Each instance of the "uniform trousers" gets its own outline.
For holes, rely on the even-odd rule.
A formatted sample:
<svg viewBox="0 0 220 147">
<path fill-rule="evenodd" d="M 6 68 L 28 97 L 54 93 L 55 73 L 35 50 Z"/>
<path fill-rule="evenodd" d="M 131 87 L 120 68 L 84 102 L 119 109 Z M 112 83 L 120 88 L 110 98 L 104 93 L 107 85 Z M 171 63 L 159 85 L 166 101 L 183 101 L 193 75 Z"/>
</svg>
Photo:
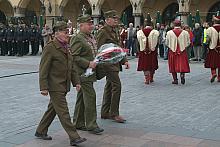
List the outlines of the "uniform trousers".
<svg viewBox="0 0 220 147">
<path fill-rule="evenodd" d="M 45 113 L 37 129 L 37 132 L 41 134 L 47 134 L 48 130 L 49 125 L 50 126 L 56 115 L 58 115 L 58 117 L 63 127 L 69 136 L 70 140 L 74 140 L 80 137 L 76 131 L 76 127 L 72 124 L 68 108 L 66 98 L 66 93 L 64 92 L 49 92 L 50 98 L 50 100 L 47 111 Z"/>
<path fill-rule="evenodd" d="M 121 94 L 121 82 L 119 76 L 119 72 L 117 71 L 107 71 L 106 74 L 106 84 L 105 86 L 103 98 L 101 112 L 101 116 L 118 116 L 119 114 L 119 106 Z"/>
<path fill-rule="evenodd" d="M 86 82 L 81 82 L 81 88 L 79 92 L 77 93 L 77 97 L 74 114 L 73 122 L 77 129 L 78 128 L 83 127 L 85 126 L 88 130 L 92 130 L 98 127 L 96 120 L 97 120 L 96 101 L 96 95 L 95 90 L 93 86 L 93 82 L 89 81 L 84 81 Z"/>
</svg>

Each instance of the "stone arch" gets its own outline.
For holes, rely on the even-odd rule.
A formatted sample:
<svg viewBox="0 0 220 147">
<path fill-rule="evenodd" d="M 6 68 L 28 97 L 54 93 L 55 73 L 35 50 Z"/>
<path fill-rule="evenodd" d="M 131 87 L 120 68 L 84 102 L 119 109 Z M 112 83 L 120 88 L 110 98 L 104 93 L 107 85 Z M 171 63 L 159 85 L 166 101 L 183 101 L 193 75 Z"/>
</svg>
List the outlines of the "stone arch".
<svg viewBox="0 0 220 147">
<path fill-rule="evenodd" d="M 218 11 L 220 12 L 220 1 L 216 2 L 212 5 L 211 6 L 208 11 L 206 18 L 207 23 L 208 22 L 211 22 L 212 20 L 212 16 L 217 14 L 217 10 Z"/>
<path fill-rule="evenodd" d="M 60 8 L 62 8 L 63 17 L 64 15 L 66 20 L 67 19 L 68 19 L 72 21 L 74 26 L 75 26 L 77 22 L 76 23 L 77 17 L 81 14 L 82 14 L 83 5 L 85 5 L 85 11 L 87 14 L 90 10 L 91 12 L 91 5 L 89 1 L 87 0 L 62 0 L 61 5 L 60 3 Z"/>
<path fill-rule="evenodd" d="M 12 6 L 11 1 L 5 0 L 0 0 L 0 22 L 3 22 L 5 25 L 7 22 L 7 17 L 10 17 L 14 15 L 13 7 Z"/>
<path fill-rule="evenodd" d="M 112 1 L 106 0 L 101 0 L 100 2 L 101 6 L 101 10 L 104 12 L 109 11 L 107 10 L 113 9 L 117 11 L 119 16 L 123 16 L 122 15 L 124 11 L 125 10 L 131 6 L 131 1 L 129 0 L 119 0 L 121 1 L 117 0 L 110 0 Z"/>
<path fill-rule="evenodd" d="M 39 25 L 39 16 L 41 15 L 41 11 L 42 1 L 40 0 L 20 0 L 20 1 L 17 6 L 18 10 L 19 8 L 20 14 L 21 12 L 24 16 L 24 19 L 22 15 L 22 18 L 18 18 L 20 19 L 23 19 L 26 24 L 30 25 L 32 23 L 38 23 Z"/>
<path fill-rule="evenodd" d="M 165 24 L 169 24 L 177 17 L 177 13 L 175 13 L 179 11 L 179 6 L 177 2 L 172 2 L 174 3 L 170 3 L 163 11 L 162 16 L 162 22 Z"/>
</svg>

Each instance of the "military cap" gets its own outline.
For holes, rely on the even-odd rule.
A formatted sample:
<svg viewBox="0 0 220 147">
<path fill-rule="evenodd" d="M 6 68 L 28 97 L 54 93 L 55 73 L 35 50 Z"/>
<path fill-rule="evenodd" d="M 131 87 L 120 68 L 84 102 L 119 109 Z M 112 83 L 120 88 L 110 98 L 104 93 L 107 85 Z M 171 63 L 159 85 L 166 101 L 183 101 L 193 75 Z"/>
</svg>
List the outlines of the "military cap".
<svg viewBox="0 0 220 147">
<path fill-rule="evenodd" d="M 67 23 L 63 21 L 57 21 L 54 26 L 55 27 L 53 27 L 55 31 L 59 30 L 63 30 L 67 29 Z"/>
<path fill-rule="evenodd" d="M 87 15 L 82 15 L 78 17 L 77 21 L 78 23 L 82 23 L 93 22 L 93 21 L 90 15 L 86 14 Z"/>
<path fill-rule="evenodd" d="M 104 13 L 105 18 L 113 18 L 120 17 L 117 15 L 117 11 L 115 10 L 111 10 Z"/>
</svg>

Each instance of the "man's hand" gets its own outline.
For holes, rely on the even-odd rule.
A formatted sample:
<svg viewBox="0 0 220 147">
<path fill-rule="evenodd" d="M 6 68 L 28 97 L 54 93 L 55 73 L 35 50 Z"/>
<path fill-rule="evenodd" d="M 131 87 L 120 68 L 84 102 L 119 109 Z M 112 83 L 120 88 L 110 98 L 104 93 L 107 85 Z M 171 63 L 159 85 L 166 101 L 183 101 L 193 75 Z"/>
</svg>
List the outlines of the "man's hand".
<svg viewBox="0 0 220 147">
<path fill-rule="evenodd" d="M 94 69 L 96 66 L 96 62 L 90 61 L 89 65 L 89 69 L 90 68 Z"/>
<path fill-rule="evenodd" d="M 42 90 L 41 93 L 43 96 L 47 96 L 48 94 L 48 90 Z"/>
<path fill-rule="evenodd" d="M 76 85 L 76 90 L 79 91 L 80 91 L 81 87 L 81 85 L 79 84 Z"/>
<path fill-rule="evenodd" d="M 125 64 L 125 69 L 130 69 L 130 64 L 127 62 L 129 61 L 125 62 L 125 63 L 124 66 Z"/>
</svg>

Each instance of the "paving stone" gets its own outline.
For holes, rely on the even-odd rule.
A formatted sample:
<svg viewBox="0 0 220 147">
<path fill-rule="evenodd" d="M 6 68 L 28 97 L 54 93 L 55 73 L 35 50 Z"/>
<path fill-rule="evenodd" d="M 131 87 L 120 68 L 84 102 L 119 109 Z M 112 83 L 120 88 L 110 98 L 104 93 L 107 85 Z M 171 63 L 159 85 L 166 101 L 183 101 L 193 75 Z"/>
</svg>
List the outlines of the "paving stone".
<svg viewBox="0 0 220 147">
<path fill-rule="evenodd" d="M 142 139 L 152 140 L 159 141 L 165 141 L 165 142 L 174 137 L 176 136 L 174 135 L 163 134 L 157 133 L 148 133 L 140 137 Z"/>
<path fill-rule="evenodd" d="M 191 73 L 186 74 L 186 85 L 171 85 L 172 78 L 168 71 L 167 61 L 159 59 L 159 68 L 156 72 L 155 77 L 155 82 L 150 85 L 145 85 L 143 82 L 143 72 L 136 72 L 137 64 L 137 59 L 130 60 L 131 68 L 130 70 L 125 70 L 120 74 L 122 85 L 122 91 L 120 107 L 120 114 L 126 118 L 127 120 L 126 124 L 119 124 L 115 123 L 110 120 L 102 120 L 98 119 L 98 124 L 105 129 L 109 127 L 141 130 L 145 132 L 159 133 L 207 139 L 216 139 L 220 138 L 219 132 L 220 122 L 220 100 L 218 97 L 220 94 L 220 84 L 215 82 L 211 85 L 209 81 L 210 75 L 210 70 L 204 68 L 202 63 L 191 63 Z M 1 99 L 0 110 L 0 139 L 30 130 L 31 129 L 35 130 L 40 120 L 48 105 L 49 97 L 44 97 L 39 94 L 38 75 L 37 73 L 4 78 L 0 78 L 0 95 Z M 21 58 L 15 57 L 0 57 L 0 76 L 26 72 L 38 71 L 40 56 L 26 56 Z M 102 97 L 105 83 L 105 79 L 102 79 L 94 84 L 97 94 L 97 106 L 98 118 L 100 118 L 100 110 L 102 101 Z M 76 91 L 72 88 L 70 93 L 67 96 L 70 115 L 73 116 L 75 102 L 76 100 Z M 109 134 L 115 135 L 119 134 L 128 137 L 140 136 L 143 133 L 125 133 L 118 131 L 113 131 L 109 130 Z M 55 121 L 53 126 L 49 129 L 49 133 L 53 133 L 62 129 Z"/>
<path fill-rule="evenodd" d="M 205 140 L 203 141 L 196 146 L 198 147 L 220 147 L 220 142 L 209 140 Z"/>
<path fill-rule="evenodd" d="M 109 136 L 100 141 L 100 142 L 112 144 L 118 145 L 122 145 L 134 147 L 140 147 L 147 142 L 147 140 L 139 139 L 135 138 L 127 137 L 116 135 L 112 135 L 110 136 Z"/>
<path fill-rule="evenodd" d="M 16 145 L 14 144 L 2 141 L 0 141 L 0 147 L 14 147 Z"/>
<path fill-rule="evenodd" d="M 187 137 L 180 136 L 176 136 L 174 137 L 169 139 L 168 142 L 173 143 L 175 143 L 181 145 L 195 146 L 199 144 L 199 143 L 203 141 L 202 139 L 199 139 Z"/>
</svg>

